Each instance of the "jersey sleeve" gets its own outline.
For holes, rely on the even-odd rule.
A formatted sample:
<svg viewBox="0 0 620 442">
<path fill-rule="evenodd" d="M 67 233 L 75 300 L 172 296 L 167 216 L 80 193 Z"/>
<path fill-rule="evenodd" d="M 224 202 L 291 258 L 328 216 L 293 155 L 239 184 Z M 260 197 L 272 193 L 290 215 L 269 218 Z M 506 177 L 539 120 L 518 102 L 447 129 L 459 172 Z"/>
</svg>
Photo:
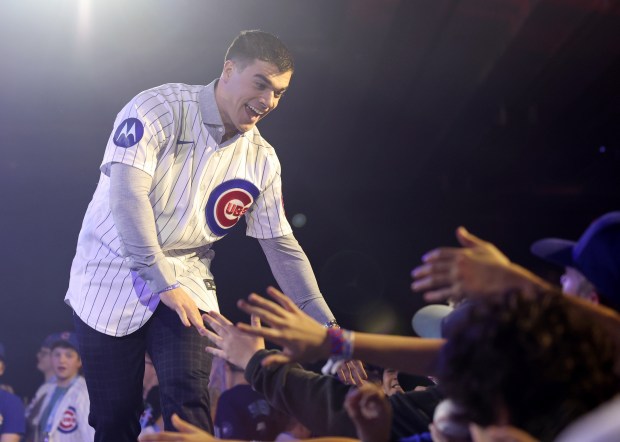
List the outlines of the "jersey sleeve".
<svg viewBox="0 0 620 442">
<path fill-rule="evenodd" d="M 245 233 L 249 236 L 260 239 L 276 238 L 292 233 L 292 229 L 285 215 L 282 192 L 282 185 L 279 162 L 275 159 L 273 178 L 258 197 L 250 210 L 246 214 L 247 229 Z"/>
<path fill-rule="evenodd" d="M 154 91 L 150 90 L 139 94 L 126 105 L 116 117 L 113 129 L 107 144 L 104 158 L 100 167 L 101 172 L 109 177 L 111 164 L 115 162 L 126 164 L 142 170 L 153 176 L 160 155 L 170 142 L 173 134 L 173 112 L 168 102 L 159 94 Z"/>
</svg>

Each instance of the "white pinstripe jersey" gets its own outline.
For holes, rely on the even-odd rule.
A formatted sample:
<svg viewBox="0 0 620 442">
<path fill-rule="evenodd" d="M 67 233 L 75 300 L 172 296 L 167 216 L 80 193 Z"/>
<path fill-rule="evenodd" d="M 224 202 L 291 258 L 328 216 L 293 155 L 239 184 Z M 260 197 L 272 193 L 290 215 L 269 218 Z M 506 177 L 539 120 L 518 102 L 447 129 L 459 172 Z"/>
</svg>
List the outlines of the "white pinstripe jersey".
<svg viewBox="0 0 620 442">
<path fill-rule="evenodd" d="M 55 414 L 51 418 L 51 422 L 49 438 L 50 442 L 86 442 L 93 441 L 95 430 L 89 425 L 88 420 L 90 405 L 89 397 L 85 380 L 82 376 L 78 376 L 76 380 L 61 399 L 55 410 Z M 47 408 L 56 386 L 55 382 L 44 385 L 44 388 L 39 390 L 37 395 L 34 400 L 39 400 L 41 394 L 45 396 L 40 409 L 40 414 Z M 45 436 L 39 433 L 40 415 L 33 417 L 33 423 L 36 433 L 35 440 L 41 440 Z"/>
<path fill-rule="evenodd" d="M 72 264 L 69 288 L 65 300 L 85 323 L 103 333 L 115 336 L 124 336 L 140 328 L 149 318 L 159 302 L 135 271 L 131 271 L 110 211 L 109 200 L 109 176 L 111 163 L 118 162 L 139 168 L 153 177 L 149 198 L 154 213 L 159 243 L 166 258 L 173 267 L 178 281 L 202 310 L 218 310 L 214 287 L 206 287 L 204 280 L 213 280 L 209 267 L 214 255 L 210 245 L 224 236 L 243 214 L 247 219 L 247 235 L 261 239 L 278 237 L 291 233 L 291 227 L 285 217 L 282 203 L 280 165 L 274 150 L 262 137 L 256 127 L 219 145 L 224 129 L 215 103 L 214 82 L 206 86 L 192 86 L 181 84 L 167 84 L 140 93 L 119 113 L 100 168 L 102 173 L 93 198 L 88 207 L 78 240 L 76 255 Z"/>
</svg>

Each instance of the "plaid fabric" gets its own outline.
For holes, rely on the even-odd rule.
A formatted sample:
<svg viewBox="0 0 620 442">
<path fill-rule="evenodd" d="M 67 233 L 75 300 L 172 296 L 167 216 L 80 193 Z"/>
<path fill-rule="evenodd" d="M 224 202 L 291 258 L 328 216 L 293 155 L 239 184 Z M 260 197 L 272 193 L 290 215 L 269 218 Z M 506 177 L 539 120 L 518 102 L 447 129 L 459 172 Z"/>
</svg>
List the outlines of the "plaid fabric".
<svg viewBox="0 0 620 442">
<path fill-rule="evenodd" d="M 162 408 L 166 430 L 174 431 L 170 419 L 173 412 L 193 424 L 212 433 L 213 426 L 210 415 L 208 384 L 212 357 L 203 350 L 209 343 L 208 339 L 200 336 L 194 328 L 186 328 L 180 321 L 177 314 L 161 303 L 149 321 L 134 333 L 120 337 L 114 337 L 96 331 L 84 323 L 77 315 L 73 316 L 91 403 L 89 422 L 96 430 L 95 442 L 135 442 L 140 432 L 139 418 L 143 410 L 142 385 L 144 370 L 144 353 L 148 351 L 154 364 L 160 384 Z"/>
</svg>

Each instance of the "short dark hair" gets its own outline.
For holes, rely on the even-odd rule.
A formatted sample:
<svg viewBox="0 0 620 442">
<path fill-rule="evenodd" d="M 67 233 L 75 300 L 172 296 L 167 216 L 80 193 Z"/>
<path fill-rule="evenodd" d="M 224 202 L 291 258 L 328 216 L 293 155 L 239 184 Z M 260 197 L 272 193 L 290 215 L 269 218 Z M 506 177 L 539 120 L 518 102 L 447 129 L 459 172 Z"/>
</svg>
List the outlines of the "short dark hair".
<svg viewBox="0 0 620 442">
<path fill-rule="evenodd" d="M 507 411 L 509 423 L 526 431 L 542 441 L 551 440 L 571 421 L 609 399 L 618 391 L 619 377 L 614 373 L 615 349 L 608 332 L 573 305 L 569 304 L 560 292 L 540 292 L 532 300 L 519 293 L 506 293 L 498 302 L 483 302 L 474 304 L 461 316 L 450 330 L 440 356 L 440 385 L 446 395 L 464 408 L 470 421 L 485 426 L 499 423 L 501 409 Z"/>
<path fill-rule="evenodd" d="M 260 60 L 274 64 L 278 69 L 280 73 L 294 71 L 294 61 L 291 53 L 281 40 L 272 34 L 258 30 L 244 30 L 233 40 L 226 53 L 225 60 L 231 60 L 238 61 L 244 66 L 256 60 Z"/>
</svg>

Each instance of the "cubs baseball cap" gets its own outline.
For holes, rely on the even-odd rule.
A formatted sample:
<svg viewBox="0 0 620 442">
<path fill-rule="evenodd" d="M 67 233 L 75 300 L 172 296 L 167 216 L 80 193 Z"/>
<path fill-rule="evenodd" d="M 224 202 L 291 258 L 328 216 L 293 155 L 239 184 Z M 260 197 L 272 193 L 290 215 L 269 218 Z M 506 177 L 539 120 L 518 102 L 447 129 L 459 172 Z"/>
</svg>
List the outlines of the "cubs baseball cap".
<svg viewBox="0 0 620 442">
<path fill-rule="evenodd" d="M 579 271 L 596 287 L 599 294 L 616 309 L 620 311 L 620 211 L 614 211 L 603 215 L 594 221 L 585 231 L 577 241 L 555 238 L 542 239 L 533 243 L 530 249 L 533 254 L 549 262 L 565 267 L 573 267 Z"/>
<path fill-rule="evenodd" d="M 67 346 L 67 345 L 71 347 L 79 353 L 79 347 L 77 337 L 75 333 L 67 331 L 59 333 L 55 337 L 56 339 L 51 343 L 50 348 L 53 349 L 59 346 Z"/>
<path fill-rule="evenodd" d="M 53 344 L 57 341 L 58 341 L 62 340 L 60 331 L 56 333 L 53 333 L 47 336 L 43 341 L 41 345 L 41 347 L 46 348 L 51 348 Z"/>
</svg>

